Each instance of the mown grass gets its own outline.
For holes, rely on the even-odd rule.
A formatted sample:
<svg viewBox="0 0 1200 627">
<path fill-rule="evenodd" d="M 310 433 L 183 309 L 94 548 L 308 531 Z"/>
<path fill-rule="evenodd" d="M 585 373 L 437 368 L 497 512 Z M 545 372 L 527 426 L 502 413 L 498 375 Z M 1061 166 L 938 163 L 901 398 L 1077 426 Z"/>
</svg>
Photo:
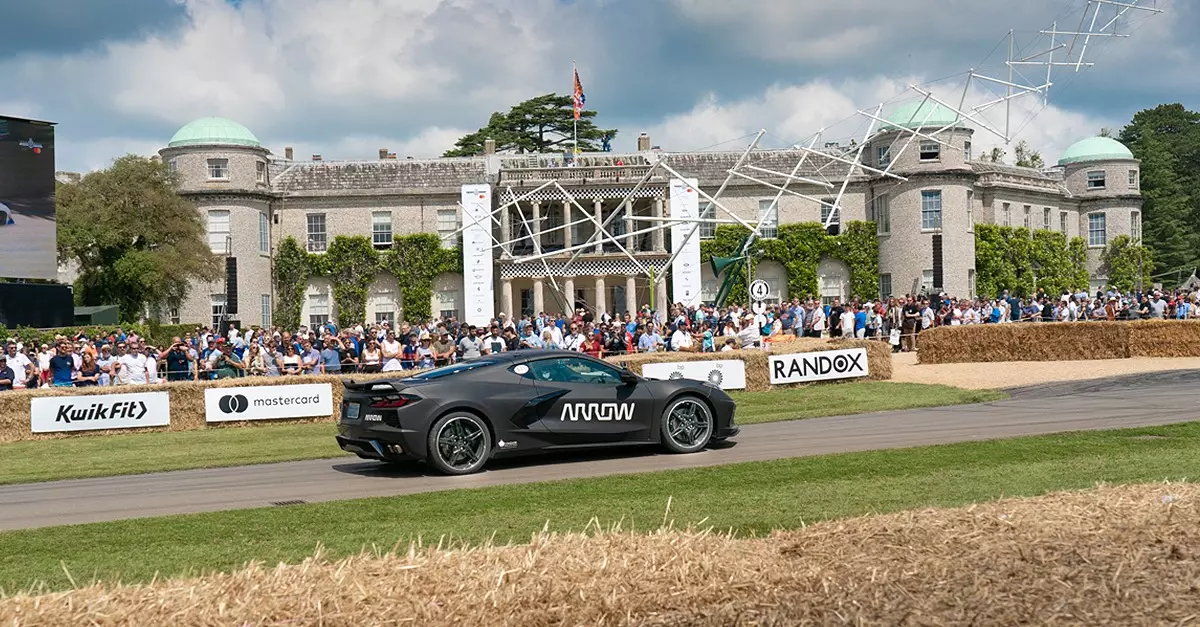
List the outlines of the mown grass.
<svg viewBox="0 0 1200 627">
<path fill-rule="evenodd" d="M 9 594 L 42 581 L 51 588 L 70 587 L 69 571 L 78 584 L 97 579 L 139 582 L 155 577 L 234 569 L 253 559 L 274 563 L 299 561 L 321 546 L 334 558 L 374 547 L 387 550 L 418 538 L 429 544 L 450 538 L 473 543 L 524 541 L 547 524 L 551 530 L 583 530 L 593 518 L 605 525 L 621 521 L 623 529 L 649 530 L 670 519 L 677 525 L 697 523 L 742 534 L 758 534 L 827 519 L 929 506 L 952 506 L 1002 497 L 1090 487 L 1097 482 L 1130 483 L 1191 479 L 1200 475 L 1200 422 L 1159 427 L 1079 433 L 793 459 L 684 470 L 272 508 L 156 518 L 0 533 L 0 584 Z"/>
<path fill-rule="evenodd" d="M 329 423 L 274 425 L 264 423 L 245 428 L 226 428 L 192 431 L 119 434 L 0 444 L 0 484 L 8 484 L 169 471 L 339 457 L 345 455 L 334 443 L 335 426 Z M 743 424 L 921 407 L 984 402 L 1004 397 L 1001 393 L 964 390 L 947 386 L 881 382 L 864 382 L 737 394 L 739 423 Z"/>
</svg>

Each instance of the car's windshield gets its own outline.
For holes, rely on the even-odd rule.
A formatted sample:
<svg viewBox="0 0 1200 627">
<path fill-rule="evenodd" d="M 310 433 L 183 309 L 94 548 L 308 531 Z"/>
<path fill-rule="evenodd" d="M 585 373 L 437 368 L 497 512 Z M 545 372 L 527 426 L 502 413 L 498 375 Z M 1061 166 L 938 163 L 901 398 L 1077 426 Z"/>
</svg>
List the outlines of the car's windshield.
<svg viewBox="0 0 1200 627">
<path fill-rule="evenodd" d="M 497 362 L 493 360 L 470 360 L 438 368 L 408 377 L 411 380 L 428 380 L 441 378 L 463 372 L 491 365 Z"/>
</svg>

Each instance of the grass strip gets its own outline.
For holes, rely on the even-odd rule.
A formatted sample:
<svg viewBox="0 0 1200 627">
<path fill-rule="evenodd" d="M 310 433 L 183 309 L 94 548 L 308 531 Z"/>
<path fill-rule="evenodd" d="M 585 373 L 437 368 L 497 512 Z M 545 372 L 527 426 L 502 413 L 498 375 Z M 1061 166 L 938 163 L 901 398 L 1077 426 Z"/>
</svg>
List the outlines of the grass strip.
<svg viewBox="0 0 1200 627">
<path fill-rule="evenodd" d="M 339 457 L 345 455 L 332 440 L 336 428 L 330 423 L 275 425 L 264 423 L 248 427 L 173 432 L 131 433 L 0 444 L 0 485 L 70 479 Z M 864 382 L 735 394 L 739 404 L 738 421 L 742 424 L 933 406 L 983 402 L 1003 398 L 1003 393 L 965 390 L 947 386 L 881 382 Z"/>
<path fill-rule="evenodd" d="M 469 542 L 524 541 L 547 524 L 551 530 L 582 530 L 595 517 L 602 525 L 620 521 L 625 529 L 653 530 L 669 519 L 679 525 L 699 523 L 744 534 L 758 534 L 827 519 L 929 506 L 953 506 L 1008 496 L 1038 495 L 1049 491 L 1088 488 L 1097 482 L 1128 483 L 1180 480 L 1200 475 L 1200 422 L 1170 426 L 1055 435 L 804 458 L 591 479 L 572 480 L 285 507 L 154 518 L 0 533 L 0 587 L 11 593 L 41 582 L 56 590 L 72 585 L 64 569 L 81 585 L 94 579 L 139 582 L 155 577 L 233 570 L 252 559 L 271 563 L 300 561 L 321 545 L 334 558 L 372 547 L 387 550 L 418 538 L 429 544 L 446 537 Z"/>
</svg>

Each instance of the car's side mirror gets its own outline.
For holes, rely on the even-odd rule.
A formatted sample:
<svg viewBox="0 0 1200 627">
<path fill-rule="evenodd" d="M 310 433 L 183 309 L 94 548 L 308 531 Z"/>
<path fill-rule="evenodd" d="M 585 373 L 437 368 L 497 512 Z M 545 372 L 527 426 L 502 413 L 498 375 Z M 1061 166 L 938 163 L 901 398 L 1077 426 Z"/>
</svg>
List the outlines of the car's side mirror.
<svg viewBox="0 0 1200 627">
<path fill-rule="evenodd" d="M 623 385 L 634 385 L 639 381 L 636 375 L 630 371 L 626 370 L 622 370 L 620 373 L 620 379 Z"/>
</svg>

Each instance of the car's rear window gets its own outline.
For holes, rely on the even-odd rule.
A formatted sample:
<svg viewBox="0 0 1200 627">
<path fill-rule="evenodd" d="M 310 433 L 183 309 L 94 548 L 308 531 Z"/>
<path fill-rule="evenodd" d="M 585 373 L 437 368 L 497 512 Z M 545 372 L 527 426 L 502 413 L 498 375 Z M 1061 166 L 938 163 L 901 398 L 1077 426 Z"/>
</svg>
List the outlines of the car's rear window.
<svg viewBox="0 0 1200 627">
<path fill-rule="evenodd" d="M 493 360 L 472 360 L 454 364 L 435 369 L 408 377 L 408 379 L 419 380 L 428 380 L 437 379 L 479 368 L 489 366 L 497 363 Z"/>
</svg>

